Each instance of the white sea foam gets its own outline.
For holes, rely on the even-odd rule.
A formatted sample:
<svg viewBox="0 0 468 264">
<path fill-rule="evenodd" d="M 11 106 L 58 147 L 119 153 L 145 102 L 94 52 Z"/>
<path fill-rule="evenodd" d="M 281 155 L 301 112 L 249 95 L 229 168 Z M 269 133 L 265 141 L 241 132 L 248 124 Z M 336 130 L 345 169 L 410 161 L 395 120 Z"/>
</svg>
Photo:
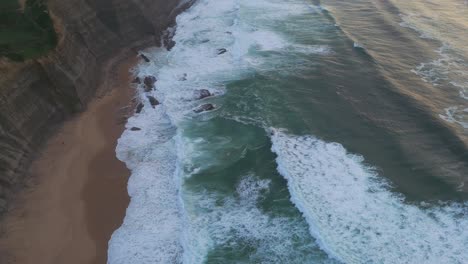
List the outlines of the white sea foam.
<svg viewBox="0 0 468 264">
<path fill-rule="evenodd" d="M 468 63 L 458 56 L 454 52 L 449 45 L 445 44 L 437 50 L 439 58 L 429 62 L 422 63 L 415 68 L 413 72 L 421 77 L 426 82 L 430 83 L 435 86 L 452 86 L 457 89 L 461 100 L 452 100 L 454 104 L 461 104 L 447 107 L 444 109 L 445 113 L 438 115 L 447 122 L 458 124 L 464 128 L 468 128 L 468 115 L 466 111 L 466 100 L 468 100 L 467 92 L 468 90 Z"/>
<path fill-rule="evenodd" d="M 467 92 L 468 90 L 468 63 L 461 54 L 464 52 L 456 48 L 448 43 L 458 44 L 458 37 L 451 39 L 447 39 L 441 34 L 440 29 L 435 29 L 431 25 L 443 22 L 439 21 L 435 22 L 428 17 L 411 13 L 406 15 L 400 14 L 402 21 L 399 26 L 410 28 L 419 33 L 421 38 L 437 40 L 441 42 L 442 46 L 435 51 L 440 55 L 436 59 L 427 62 L 423 62 L 411 71 L 421 77 L 421 79 L 435 86 L 447 87 L 451 86 L 459 91 L 460 99 L 468 100 Z M 449 122 L 458 124 L 466 129 L 468 125 L 468 117 L 463 111 L 458 111 L 459 108 L 464 109 L 464 106 L 452 106 L 444 108 L 445 113 L 438 115 L 443 119 Z M 450 27 L 450 25 L 441 24 L 440 27 Z M 459 104 L 455 102 L 452 104 Z"/>
<path fill-rule="evenodd" d="M 414 22 L 414 20 L 418 18 L 419 17 L 415 14 L 410 14 L 406 15 L 402 14 L 399 14 L 400 17 L 402 21 L 398 24 L 402 27 L 409 28 L 419 33 L 421 38 L 430 39 L 435 39 L 435 38 L 431 33 L 424 31 L 416 26 Z"/>
<path fill-rule="evenodd" d="M 361 49 L 365 49 L 363 45 L 359 43 L 355 42 L 354 41 L 353 46 L 354 48 Z"/>
<path fill-rule="evenodd" d="M 217 111 L 208 114 L 196 115 L 192 110 L 200 105 L 217 99 L 192 100 L 195 90 L 206 89 L 218 96 L 225 92 L 224 86 L 227 82 L 239 79 L 253 67 L 249 62 L 253 57 L 249 55 L 251 49 L 262 51 L 282 50 L 288 47 L 295 47 L 293 43 L 257 22 L 263 19 L 284 19 L 288 16 L 303 12 L 298 4 L 285 5 L 281 2 L 236 0 L 199 0 L 188 10 L 177 17 L 177 28 L 174 38 L 176 44 L 170 52 L 158 48 L 144 52 L 152 61 L 138 65 L 136 72 L 140 77 L 151 75 L 157 78 L 155 90 L 146 93 L 140 84 L 138 97 L 145 105 L 141 113 L 129 119 L 126 130 L 120 139 L 116 152 L 119 159 L 125 162 L 132 172 L 127 189 L 132 198 L 123 224 L 113 235 L 109 245 L 109 264 L 134 263 L 197 263 L 206 256 L 213 236 L 219 240 L 229 228 L 236 230 L 239 235 L 248 239 L 259 239 L 263 236 L 274 241 L 269 248 L 267 243 L 260 245 L 260 250 L 267 251 L 289 247 L 287 243 L 280 243 L 284 235 L 293 235 L 299 232 L 284 219 L 271 219 L 253 207 L 252 201 L 243 209 L 238 200 L 226 201 L 230 209 L 215 208 L 216 213 L 206 216 L 208 220 L 217 215 L 223 217 L 225 226 L 219 226 L 219 232 L 207 233 L 200 229 L 186 229 L 200 222 L 189 214 L 191 205 L 185 202 L 204 197 L 181 197 L 184 191 L 181 187 L 185 178 L 188 153 L 195 154 L 189 157 L 196 158 L 198 154 L 191 152 L 191 144 L 184 144 L 184 128 L 192 122 L 204 121 L 216 115 Z M 152 109 L 148 102 L 147 95 L 154 96 L 161 104 Z M 245 190 L 242 184 L 238 192 L 241 198 Z M 130 131 L 130 127 L 140 127 L 140 131 Z M 212 206 L 209 194 L 206 203 Z M 190 172 L 195 173 L 201 168 L 194 168 Z M 219 55 L 221 49 L 227 49 L 225 53 Z M 252 199 L 244 196 L 241 201 Z M 222 104 L 216 106 L 221 109 Z"/>
<path fill-rule="evenodd" d="M 174 133 L 174 129 L 165 115 L 163 108 L 153 109 L 147 105 L 142 113 L 131 118 L 128 122 L 127 127 L 140 127 L 141 131 L 134 131 L 126 130 L 120 139 L 117 149 L 117 157 L 126 163 L 132 173 L 127 189 L 131 199 L 123 224 L 113 235 L 109 243 L 109 263 L 115 264 L 140 263 L 178 263 L 182 256 L 182 248 L 179 242 L 181 235 L 182 222 L 179 214 L 178 197 L 178 188 L 173 179 L 176 157 L 172 137 Z"/>
<path fill-rule="evenodd" d="M 287 179 L 292 201 L 303 213 L 309 223 L 311 233 L 319 240 L 322 248 L 335 258 L 346 263 L 465 263 L 468 258 L 466 247 L 468 243 L 468 204 L 444 205 L 424 208 L 404 203 L 401 197 L 396 196 L 387 189 L 383 180 L 364 164 L 362 157 L 348 153 L 341 144 L 324 142 L 312 136 L 293 136 L 284 131 L 273 129 L 272 141 L 273 145 L 272 149 L 277 155 L 278 170 Z"/>
<path fill-rule="evenodd" d="M 303 263 L 313 258 L 300 251 L 314 246 L 309 241 L 308 245 L 302 245 L 304 237 L 308 237 L 307 230 L 300 218 L 275 216 L 271 216 L 259 209 L 258 202 L 261 197 L 269 192 L 270 181 L 260 179 L 253 175 L 245 175 L 237 185 L 234 195 L 210 192 L 199 192 L 189 194 L 191 203 L 187 204 L 187 209 L 191 216 L 188 230 L 190 239 L 188 242 L 193 250 L 184 260 L 185 263 L 203 263 L 206 259 L 206 253 L 209 249 L 218 248 L 224 248 L 225 252 L 229 248 L 234 248 L 233 252 L 252 245 L 256 250 L 249 255 L 248 261 L 237 259 L 237 263 Z M 332 260 L 323 260 L 327 263 Z"/>
<path fill-rule="evenodd" d="M 334 52 L 332 50 L 329 46 L 323 45 L 305 45 L 297 44 L 292 46 L 293 51 L 295 51 L 306 54 L 310 54 L 327 55 L 328 55 Z"/>
<path fill-rule="evenodd" d="M 455 123 L 461 126 L 466 129 L 468 129 L 468 108 L 460 107 L 456 106 L 452 106 L 445 109 L 445 114 L 440 114 L 439 117 L 450 123 Z"/>
</svg>

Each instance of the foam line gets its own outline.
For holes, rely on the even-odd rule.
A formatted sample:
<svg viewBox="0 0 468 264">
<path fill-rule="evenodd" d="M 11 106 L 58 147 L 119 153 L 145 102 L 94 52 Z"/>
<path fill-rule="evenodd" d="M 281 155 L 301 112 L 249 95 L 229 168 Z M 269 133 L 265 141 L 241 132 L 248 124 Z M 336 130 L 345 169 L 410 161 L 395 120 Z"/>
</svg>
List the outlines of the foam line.
<svg viewBox="0 0 468 264">
<path fill-rule="evenodd" d="M 388 191 L 385 181 L 370 168 L 364 164 L 363 157 L 348 153 L 339 143 L 327 143 L 309 135 L 299 136 L 291 135 L 282 130 L 272 129 L 273 150 L 277 155 L 278 170 L 287 180 L 293 203 L 297 206 L 307 219 L 312 235 L 318 239 L 322 248 L 335 258 L 345 263 L 428 263 L 464 263 L 468 258 L 466 247 L 468 243 L 468 204 L 461 204 L 431 206 L 424 204 L 417 206 L 404 203 L 403 199 Z"/>
</svg>

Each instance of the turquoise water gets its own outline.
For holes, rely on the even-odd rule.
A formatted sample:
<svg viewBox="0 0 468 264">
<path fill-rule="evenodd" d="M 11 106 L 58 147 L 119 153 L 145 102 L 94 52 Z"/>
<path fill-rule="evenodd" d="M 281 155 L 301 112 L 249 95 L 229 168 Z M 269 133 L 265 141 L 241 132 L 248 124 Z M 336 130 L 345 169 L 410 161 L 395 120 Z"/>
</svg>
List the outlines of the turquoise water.
<svg viewBox="0 0 468 264">
<path fill-rule="evenodd" d="M 162 103 L 153 110 L 147 101 L 143 87 L 138 87 L 140 98 L 146 105 L 141 113 L 129 119 L 127 127 L 141 127 L 141 131 L 124 131 L 117 148 L 117 155 L 133 171 L 128 188 L 131 200 L 124 223 L 114 234 L 109 244 L 109 263 L 463 263 L 468 257 L 465 249 L 468 244 L 467 192 L 464 186 L 468 166 L 463 131 L 438 116 L 437 110 L 406 90 L 408 82 L 422 90 L 431 85 L 412 72 L 408 62 L 389 68 L 383 61 L 339 24 L 339 12 L 329 12 L 316 2 L 297 0 L 290 1 L 200 0 L 178 17 L 174 39 L 177 43 L 171 51 L 156 48 L 145 52 L 152 62 L 139 65 L 135 72 L 140 76 L 153 75 L 157 77 L 156 90 L 149 92 Z M 198 101 L 194 95 L 199 89 L 207 89 L 214 95 Z M 416 41 L 420 39 L 417 33 L 397 24 L 400 31 Z M 206 103 L 214 104 L 214 110 L 197 114 L 193 110 Z M 383 57 L 396 58 L 392 48 Z M 393 75 L 404 72 L 396 82 Z"/>
</svg>

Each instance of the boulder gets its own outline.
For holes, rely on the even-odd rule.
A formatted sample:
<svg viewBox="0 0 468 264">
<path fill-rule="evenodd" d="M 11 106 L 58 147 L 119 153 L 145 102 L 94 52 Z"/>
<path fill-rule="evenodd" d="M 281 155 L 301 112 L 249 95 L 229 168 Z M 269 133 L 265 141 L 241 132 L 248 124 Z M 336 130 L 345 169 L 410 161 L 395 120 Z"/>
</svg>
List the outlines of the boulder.
<svg viewBox="0 0 468 264">
<path fill-rule="evenodd" d="M 199 113 L 207 111 L 210 111 L 215 109 L 215 106 L 212 104 L 206 104 L 202 105 L 193 111 L 196 113 Z"/>
<path fill-rule="evenodd" d="M 142 129 L 138 127 L 133 127 L 129 130 L 134 131 L 139 131 Z"/>
<path fill-rule="evenodd" d="M 228 49 L 223 48 L 216 50 L 219 52 L 217 54 L 219 55 L 223 54 L 227 52 L 227 50 Z"/>
<path fill-rule="evenodd" d="M 144 86 L 145 92 L 148 92 L 152 90 L 155 86 L 156 85 L 154 85 L 157 80 L 154 76 L 146 76 L 144 79 L 145 88 Z"/>
<path fill-rule="evenodd" d="M 209 90 L 205 89 L 199 89 L 201 90 L 197 90 L 193 93 L 195 94 L 195 98 L 199 100 L 208 97 L 212 96 L 212 95 Z"/>
<path fill-rule="evenodd" d="M 146 56 L 144 54 L 140 54 L 140 57 L 146 62 L 150 62 L 150 59 Z"/>
<path fill-rule="evenodd" d="M 132 82 L 132 83 L 139 84 L 141 83 L 141 79 L 138 77 L 136 77 Z"/>
<path fill-rule="evenodd" d="M 166 45 L 165 45 L 167 50 L 170 51 L 176 44 L 176 42 L 175 41 L 171 39 L 172 40 L 168 40 Z"/>
<path fill-rule="evenodd" d="M 139 113 L 142 111 L 142 110 L 144 106 L 144 104 L 140 102 L 136 107 L 136 111 L 134 112 Z"/>
<path fill-rule="evenodd" d="M 155 108 L 155 106 L 159 105 L 160 104 L 158 100 L 156 98 L 152 96 L 147 96 L 148 99 L 152 107 Z"/>
</svg>

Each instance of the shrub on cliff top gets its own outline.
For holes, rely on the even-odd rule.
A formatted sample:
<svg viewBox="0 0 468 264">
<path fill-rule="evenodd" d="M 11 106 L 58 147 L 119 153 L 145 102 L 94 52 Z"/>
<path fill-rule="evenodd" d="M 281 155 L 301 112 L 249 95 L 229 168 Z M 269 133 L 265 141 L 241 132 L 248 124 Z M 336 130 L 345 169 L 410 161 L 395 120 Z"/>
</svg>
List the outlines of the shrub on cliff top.
<svg viewBox="0 0 468 264">
<path fill-rule="evenodd" d="M 52 21 L 48 13 L 47 7 L 43 0 L 27 0 L 23 9 L 21 9 L 18 0 L 0 0 L 0 57 L 6 57 L 18 61 L 22 61 L 31 58 L 35 58 L 44 54 L 55 47 L 57 40 Z"/>
</svg>

